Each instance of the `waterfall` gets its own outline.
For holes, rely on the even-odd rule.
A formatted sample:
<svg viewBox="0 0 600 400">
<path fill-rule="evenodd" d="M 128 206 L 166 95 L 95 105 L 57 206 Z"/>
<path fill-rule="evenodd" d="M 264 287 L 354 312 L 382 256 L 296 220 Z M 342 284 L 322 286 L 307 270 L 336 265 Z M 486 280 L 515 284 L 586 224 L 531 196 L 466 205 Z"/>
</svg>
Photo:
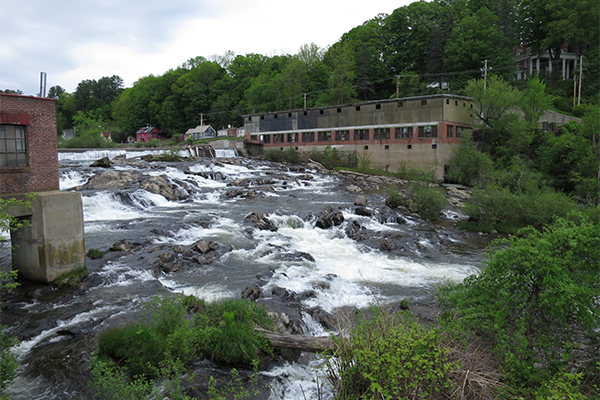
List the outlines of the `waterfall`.
<svg viewBox="0 0 600 400">
<path fill-rule="evenodd" d="M 216 158 L 236 158 L 237 156 L 235 149 L 236 148 L 227 148 L 225 149 L 214 149 Z"/>
</svg>

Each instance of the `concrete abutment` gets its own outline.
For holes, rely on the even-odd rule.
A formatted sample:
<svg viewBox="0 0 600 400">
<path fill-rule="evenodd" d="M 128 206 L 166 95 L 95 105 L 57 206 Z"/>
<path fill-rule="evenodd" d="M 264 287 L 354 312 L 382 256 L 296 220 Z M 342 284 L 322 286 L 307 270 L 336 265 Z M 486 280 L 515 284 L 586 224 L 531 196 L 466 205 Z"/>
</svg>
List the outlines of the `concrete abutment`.
<svg viewBox="0 0 600 400">
<path fill-rule="evenodd" d="M 18 270 L 21 277 L 30 280 L 48 283 L 53 281 L 63 274 L 85 266 L 85 253 L 83 215 L 83 209 L 80 192 L 47 191 L 38 193 L 28 198 L 23 195 L 19 196 L 10 196 L 31 202 L 31 207 L 10 210 L 11 215 L 28 222 L 25 227 L 11 232 L 12 256 L 13 267 Z"/>
</svg>

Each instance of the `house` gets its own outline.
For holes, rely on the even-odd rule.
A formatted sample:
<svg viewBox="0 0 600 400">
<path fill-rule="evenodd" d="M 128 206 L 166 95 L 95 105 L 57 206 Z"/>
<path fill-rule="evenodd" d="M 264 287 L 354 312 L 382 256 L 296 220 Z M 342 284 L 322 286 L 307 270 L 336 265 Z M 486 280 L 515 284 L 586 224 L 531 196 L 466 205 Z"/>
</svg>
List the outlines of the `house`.
<svg viewBox="0 0 600 400">
<path fill-rule="evenodd" d="M 245 135 L 245 129 L 243 125 L 242 127 L 238 127 L 236 133 L 236 137 L 244 137 Z"/>
<path fill-rule="evenodd" d="M 230 125 L 229 124 L 227 128 L 223 128 L 218 131 L 217 134 L 218 137 L 236 137 L 237 135 L 237 128 L 235 128 Z"/>
<path fill-rule="evenodd" d="M 12 199 L 28 201 L 29 205 L 21 207 L 5 207 L 3 211 L 20 220 L 28 222 L 27 226 L 11 231 L 12 261 L 23 278 L 47 283 L 53 281 L 63 274 L 85 266 L 85 251 L 83 221 L 83 209 L 80 192 L 60 191 L 59 184 L 59 168 L 57 152 L 56 99 L 10 94 L 0 94 L 0 199 L 7 201 Z"/>
<path fill-rule="evenodd" d="M 151 141 L 149 140 L 155 139 L 159 140 L 165 138 L 164 134 L 157 127 L 153 127 L 149 125 L 145 126 L 136 132 L 136 141 L 145 143 Z"/>
<path fill-rule="evenodd" d="M 389 169 L 395 171 L 402 166 L 420 167 L 432 172 L 437 179 L 443 178 L 446 164 L 453 154 L 451 148 L 461 142 L 460 135 L 466 131 L 473 132 L 474 99 L 468 97 L 446 94 L 381 100 L 333 106 L 245 115 L 244 120 L 245 138 L 248 145 L 260 145 L 264 149 L 272 148 L 282 150 L 293 147 L 300 152 L 323 151 L 328 146 L 335 147 L 339 153 L 355 153 L 371 161 L 371 166 Z"/>
<path fill-rule="evenodd" d="M 216 137 L 217 133 L 212 126 L 208 125 L 200 125 L 196 127 L 188 129 L 183 136 L 183 141 L 191 137 L 195 140 L 203 139 L 208 138 L 212 138 Z"/>
<path fill-rule="evenodd" d="M 109 143 L 113 141 L 111 137 L 111 131 L 106 131 L 108 132 L 101 132 L 100 134 L 102 138 L 103 139 L 107 142 Z"/>
<path fill-rule="evenodd" d="M 527 79 L 540 73 L 550 74 L 553 73 L 553 66 L 548 52 L 544 52 L 539 54 L 534 53 L 530 47 L 524 46 L 520 48 L 513 47 L 513 64 L 516 70 L 516 76 L 517 80 Z M 573 79 L 579 72 L 579 61 L 576 53 L 569 52 L 568 45 L 564 44 L 561 52 L 559 56 L 558 71 L 563 80 Z"/>
</svg>

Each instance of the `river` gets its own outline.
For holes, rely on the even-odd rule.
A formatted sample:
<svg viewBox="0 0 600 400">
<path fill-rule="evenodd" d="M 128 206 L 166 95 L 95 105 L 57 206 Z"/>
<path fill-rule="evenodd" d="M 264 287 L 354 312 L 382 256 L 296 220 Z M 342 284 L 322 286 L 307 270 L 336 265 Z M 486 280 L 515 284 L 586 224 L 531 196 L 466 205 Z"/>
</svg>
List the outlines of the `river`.
<svg viewBox="0 0 600 400">
<path fill-rule="evenodd" d="M 385 208 L 385 190 L 372 190 L 365 194 L 373 216 L 357 216 L 354 203 L 357 195 L 347 189 L 348 183 L 339 175 L 319 173 L 311 169 L 292 171 L 279 164 L 241 158 L 225 159 L 203 159 L 176 163 L 143 161 L 116 163 L 109 169 L 118 172 L 128 171 L 144 176 L 164 176 L 178 191 L 178 199 L 169 199 L 142 189 L 136 183 L 122 189 L 90 190 L 85 185 L 91 177 L 106 170 L 89 166 L 91 162 L 105 155 L 112 157 L 117 154 L 89 151 L 77 153 L 60 153 L 60 190 L 81 190 L 83 200 L 86 248 L 107 251 L 115 242 L 127 240 L 138 245 L 133 252 L 109 253 L 101 259 L 87 259 L 90 283 L 74 288 L 60 288 L 25 282 L 3 300 L 2 324 L 7 326 L 6 333 L 21 340 L 12 350 L 18 357 L 18 376 L 6 392 L 14 399 L 85 399 L 93 397 L 89 387 L 88 356 L 96 349 L 97 334 L 107 327 L 136 320 L 143 304 L 158 293 L 169 291 L 195 295 L 208 301 L 240 297 L 242 290 L 262 277 L 268 304 L 268 294 L 275 286 L 298 294 L 311 293 L 300 301 L 306 309 L 318 306 L 330 313 L 345 307 L 365 308 L 372 304 L 395 303 L 406 298 L 413 309 L 425 312 L 431 308 L 435 286 L 448 280 L 457 282 L 478 271 L 487 239 L 457 230 L 451 220 L 458 214 L 449 209 L 439 223 L 433 225 L 414 216 L 404 216 L 405 223 L 399 224 Z M 316 397 L 315 371 L 319 358 L 307 357 L 302 361 L 279 362 L 261 375 L 270 385 L 270 399 L 298 399 Z M 173 273 L 156 272 L 156 254 L 181 246 L 188 248 L 200 239 L 214 243 L 221 249 L 209 264 L 188 265 Z M 341 210 L 345 221 L 329 229 L 315 228 L 315 219 L 326 206 Z M 278 227 L 276 231 L 262 230 L 244 221 L 256 209 Z M 327 330 L 303 311 L 301 323 L 304 334 L 321 335 Z M 348 237 L 346 229 L 354 221 L 362 227 L 361 239 Z M 8 244 L 3 243 L 0 254 L 5 269 L 11 256 Z M 383 241 L 397 243 L 396 249 L 382 247 Z M 228 191 L 239 188 L 241 196 L 229 197 Z"/>
</svg>

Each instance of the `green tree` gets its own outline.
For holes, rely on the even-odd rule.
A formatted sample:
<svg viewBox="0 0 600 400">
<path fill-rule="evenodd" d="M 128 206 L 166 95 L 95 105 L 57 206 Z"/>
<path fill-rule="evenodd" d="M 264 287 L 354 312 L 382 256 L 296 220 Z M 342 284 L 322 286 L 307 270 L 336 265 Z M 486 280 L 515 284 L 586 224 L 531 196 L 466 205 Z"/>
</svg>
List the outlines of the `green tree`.
<svg viewBox="0 0 600 400">
<path fill-rule="evenodd" d="M 473 141 L 471 135 L 462 135 L 463 143 L 452 148 L 452 157 L 448 162 L 449 169 L 445 177 L 450 181 L 470 186 L 484 187 L 490 179 L 495 168 L 493 162 L 488 155 L 477 150 L 476 145 Z"/>
<path fill-rule="evenodd" d="M 439 2 L 432 2 L 418 1 L 397 9 L 386 18 L 382 33 L 386 44 L 383 50 L 383 57 L 389 71 L 397 75 L 401 71 L 408 71 L 420 74 L 425 73 L 428 60 L 428 51 L 432 29 L 438 21 L 438 15 Z"/>
<path fill-rule="evenodd" d="M 48 97 L 50 98 L 59 99 L 59 96 L 67 91 L 59 85 L 54 85 L 56 86 L 52 86 L 48 91 Z"/>
<path fill-rule="evenodd" d="M 329 84 L 329 92 L 322 95 L 319 101 L 322 105 L 339 104 L 343 104 L 352 101 L 356 96 L 355 82 L 356 70 L 356 64 L 350 47 L 345 43 L 336 43 L 328 50 L 324 61 L 330 73 Z"/>
<path fill-rule="evenodd" d="M 445 48 L 446 56 L 444 62 L 449 71 L 460 73 L 453 76 L 451 90 L 455 92 L 462 90 L 469 79 L 481 76 L 481 70 L 484 66 L 484 61 L 488 59 L 488 67 L 496 74 L 508 76 L 512 65 L 512 56 L 510 50 L 505 45 L 506 39 L 497 26 L 497 17 L 488 9 L 484 7 L 471 16 L 465 16 L 453 30 L 451 36 L 448 40 Z"/>
<path fill-rule="evenodd" d="M 539 231 L 529 227 L 515 236 L 495 242 L 489 254 L 489 259 L 479 275 L 470 276 L 460 284 L 444 288 L 440 293 L 441 304 L 448 317 L 457 317 L 459 323 L 466 327 L 489 335 L 509 377 L 519 385 L 536 385 L 547 380 L 567 366 L 573 368 L 592 367 L 595 357 L 586 358 L 581 352 L 585 349 L 594 352 L 594 346 L 588 346 L 599 339 L 598 320 L 600 312 L 596 303 L 600 293 L 597 279 L 600 256 L 600 234 L 598 225 L 594 225 L 580 214 L 571 214 L 568 218 L 556 220 L 554 224 Z"/>
</svg>

